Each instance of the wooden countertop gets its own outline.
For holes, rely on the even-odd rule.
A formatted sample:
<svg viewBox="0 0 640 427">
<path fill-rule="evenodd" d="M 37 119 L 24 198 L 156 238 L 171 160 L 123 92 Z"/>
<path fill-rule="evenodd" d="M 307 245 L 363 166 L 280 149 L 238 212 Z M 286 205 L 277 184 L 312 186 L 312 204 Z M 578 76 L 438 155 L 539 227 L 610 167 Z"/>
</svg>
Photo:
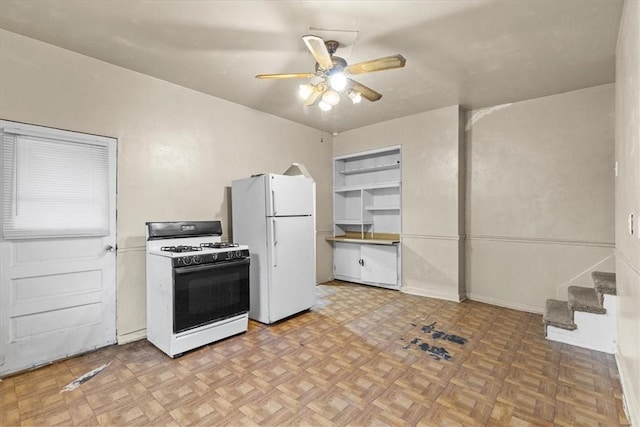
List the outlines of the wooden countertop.
<svg viewBox="0 0 640 427">
<path fill-rule="evenodd" d="M 399 234 L 379 233 L 374 233 L 373 236 L 367 234 L 363 239 L 359 233 L 350 233 L 340 236 L 334 236 L 324 238 L 328 241 L 343 242 L 348 243 L 369 244 L 388 245 L 392 245 L 400 242 L 400 238 Z"/>
</svg>

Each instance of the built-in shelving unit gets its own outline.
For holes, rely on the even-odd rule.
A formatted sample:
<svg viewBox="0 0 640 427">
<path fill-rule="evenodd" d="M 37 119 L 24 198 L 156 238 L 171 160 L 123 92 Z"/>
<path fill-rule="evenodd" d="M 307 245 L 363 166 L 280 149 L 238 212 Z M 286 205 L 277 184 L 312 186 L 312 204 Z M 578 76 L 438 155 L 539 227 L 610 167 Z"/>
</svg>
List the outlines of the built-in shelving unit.
<svg viewBox="0 0 640 427">
<path fill-rule="evenodd" d="M 334 244 L 334 276 L 338 279 L 398 289 L 400 285 L 400 250 L 401 214 L 401 146 L 385 148 L 335 157 L 333 161 L 334 171 L 334 228 L 333 237 L 327 239 Z"/>
</svg>

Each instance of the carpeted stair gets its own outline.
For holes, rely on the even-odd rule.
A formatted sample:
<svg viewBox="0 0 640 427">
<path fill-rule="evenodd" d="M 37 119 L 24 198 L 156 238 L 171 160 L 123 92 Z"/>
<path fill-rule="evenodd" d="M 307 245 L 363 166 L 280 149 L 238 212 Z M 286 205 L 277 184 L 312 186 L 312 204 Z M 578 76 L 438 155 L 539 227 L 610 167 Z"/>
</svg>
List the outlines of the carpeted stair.
<svg viewBox="0 0 640 427">
<path fill-rule="evenodd" d="M 592 277 L 594 281 L 595 287 L 596 290 L 603 295 L 617 295 L 616 290 L 616 277 L 615 273 L 601 272 L 592 272 Z"/>
<path fill-rule="evenodd" d="M 543 322 L 545 326 L 545 335 L 548 339 L 610 353 L 614 351 L 616 333 L 615 328 L 616 290 L 615 273 L 599 272 L 593 272 L 592 277 L 594 284 L 593 288 L 574 286 L 568 287 L 568 301 L 563 301 L 552 299 L 547 300 L 543 317 Z"/>
<path fill-rule="evenodd" d="M 552 299 L 548 299 L 546 302 L 545 311 L 543 317 L 543 321 L 546 325 L 550 325 L 567 330 L 575 330 L 577 327 L 573 321 L 573 312 L 569 307 L 567 301 L 563 301 Z"/>
</svg>

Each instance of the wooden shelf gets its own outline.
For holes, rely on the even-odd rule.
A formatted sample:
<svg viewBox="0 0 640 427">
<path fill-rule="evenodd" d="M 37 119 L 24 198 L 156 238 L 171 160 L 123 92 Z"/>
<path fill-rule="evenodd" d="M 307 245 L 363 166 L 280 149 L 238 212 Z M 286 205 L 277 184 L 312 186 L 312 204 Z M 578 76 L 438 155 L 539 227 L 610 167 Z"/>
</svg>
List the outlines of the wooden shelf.
<svg viewBox="0 0 640 427">
<path fill-rule="evenodd" d="M 364 190 L 371 190 L 387 188 L 396 188 L 400 187 L 400 181 L 389 182 L 377 183 L 358 185 L 339 187 L 334 188 L 334 192 L 338 193 L 345 192 Z"/>
<path fill-rule="evenodd" d="M 338 171 L 338 174 L 343 175 L 349 175 L 363 173 L 386 170 L 395 169 L 400 168 L 400 163 L 398 160 L 396 163 L 392 163 L 374 166 L 354 169 L 341 171 Z"/>
<path fill-rule="evenodd" d="M 370 211 L 399 211 L 401 207 L 397 206 L 367 206 L 366 205 L 365 210 Z"/>
</svg>

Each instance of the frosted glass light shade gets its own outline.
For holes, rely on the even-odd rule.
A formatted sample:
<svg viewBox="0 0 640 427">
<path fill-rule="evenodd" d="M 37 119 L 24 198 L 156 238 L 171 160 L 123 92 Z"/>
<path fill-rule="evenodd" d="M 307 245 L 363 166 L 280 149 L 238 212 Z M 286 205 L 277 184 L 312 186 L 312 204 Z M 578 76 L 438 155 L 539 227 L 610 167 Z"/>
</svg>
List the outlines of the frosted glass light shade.
<svg viewBox="0 0 640 427">
<path fill-rule="evenodd" d="M 332 107 L 331 105 L 327 103 L 323 100 L 318 103 L 319 108 L 323 111 L 330 111 Z"/>
<path fill-rule="evenodd" d="M 301 99 L 307 99 L 313 92 L 313 86 L 309 84 L 301 84 L 300 86 L 299 84 L 299 89 L 298 93 Z"/>
<path fill-rule="evenodd" d="M 340 101 L 340 96 L 337 92 L 333 90 L 329 90 L 324 93 L 321 100 L 332 106 L 337 105 Z"/>
</svg>

